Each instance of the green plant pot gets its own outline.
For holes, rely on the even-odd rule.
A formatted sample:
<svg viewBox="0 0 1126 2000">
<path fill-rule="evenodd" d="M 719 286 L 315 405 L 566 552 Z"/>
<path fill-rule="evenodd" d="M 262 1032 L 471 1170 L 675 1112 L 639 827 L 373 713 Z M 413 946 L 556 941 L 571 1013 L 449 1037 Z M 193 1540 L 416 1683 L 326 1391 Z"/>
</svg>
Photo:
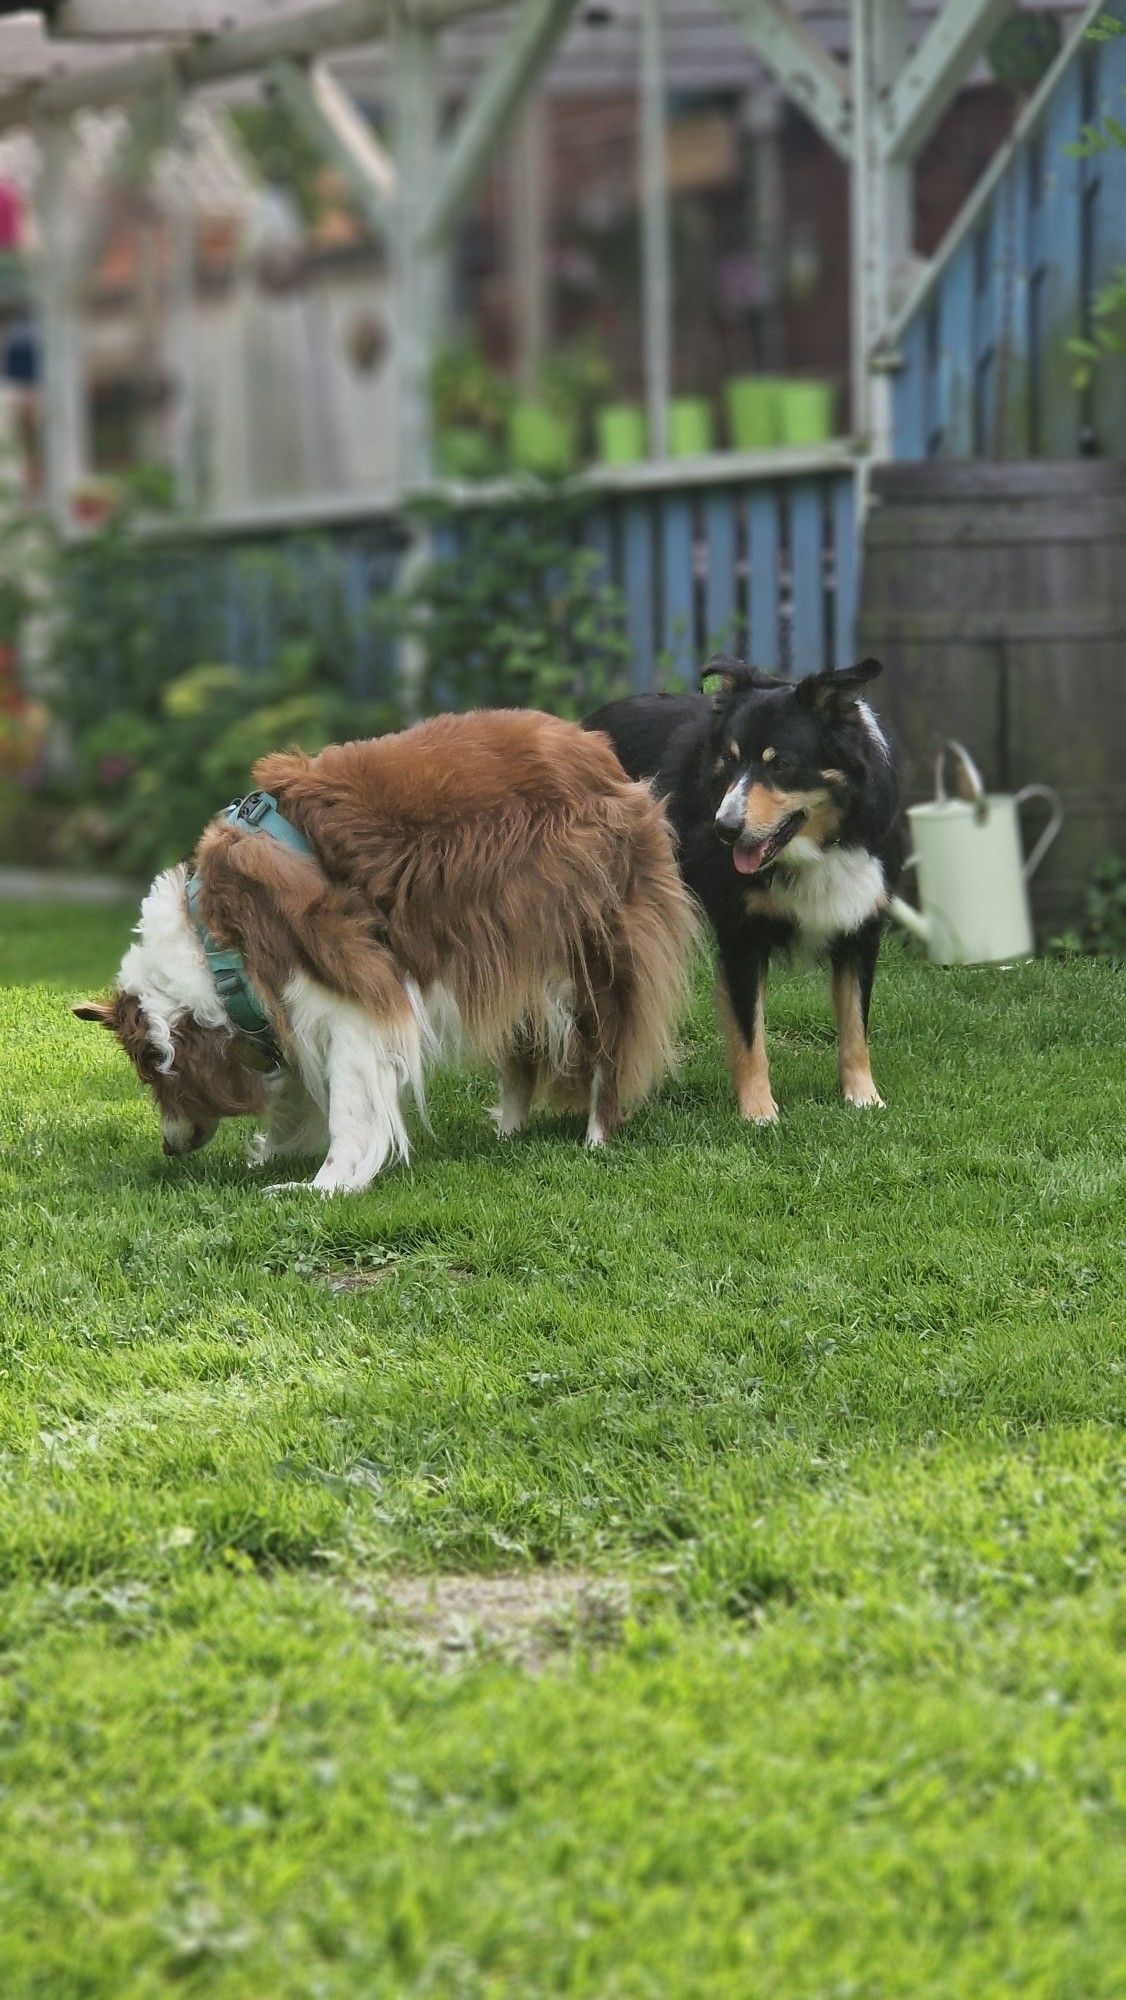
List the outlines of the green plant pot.
<svg viewBox="0 0 1126 2000">
<path fill-rule="evenodd" d="M 575 424 L 543 404 L 525 400 L 516 402 L 509 418 L 508 441 L 511 460 L 515 469 L 548 477 L 562 475 L 574 469 L 577 453 Z"/>
<path fill-rule="evenodd" d="M 781 385 L 778 378 L 766 375 L 749 375 L 731 379 L 725 387 L 729 430 L 732 446 L 738 450 L 757 450 L 770 448 L 779 442 L 779 393 Z"/>
<path fill-rule="evenodd" d="M 487 477 L 496 471 L 496 451 L 492 441 L 485 432 L 466 426 L 451 426 L 438 433 L 436 440 L 436 461 L 438 471 L 445 477 L 470 479 Z"/>
<path fill-rule="evenodd" d="M 668 411 L 668 454 L 675 458 L 700 455 L 712 451 L 714 443 L 712 415 L 710 404 L 703 398 L 684 398 L 671 401 Z"/>
<path fill-rule="evenodd" d="M 631 404 L 606 405 L 597 412 L 595 423 L 597 451 L 601 462 L 609 466 L 641 462 L 646 456 L 646 430 L 644 414 L 640 406 Z"/>
<path fill-rule="evenodd" d="M 779 442 L 790 446 L 818 444 L 829 439 L 834 435 L 834 393 L 830 383 L 817 381 L 783 382 L 779 391 Z"/>
</svg>

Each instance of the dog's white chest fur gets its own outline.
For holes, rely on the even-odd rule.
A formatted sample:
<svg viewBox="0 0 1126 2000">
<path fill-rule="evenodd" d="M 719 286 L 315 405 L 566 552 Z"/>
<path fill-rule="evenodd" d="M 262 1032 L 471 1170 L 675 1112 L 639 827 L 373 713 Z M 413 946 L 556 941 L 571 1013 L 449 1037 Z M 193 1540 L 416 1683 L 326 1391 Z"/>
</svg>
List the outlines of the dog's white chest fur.
<svg viewBox="0 0 1126 2000">
<path fill-rule="evenodd" d="M 799 834 L 787 846 L 783 863 L 776 868 L 771 890 L 771 902 L 798 927 L 803 940 L 816 948 L 836 936 L 851 934 L 876 913 L 886 900 L 886 885 L 881 863 L 864 849 L 841 847 L 821 848 Z"/>
</svg>

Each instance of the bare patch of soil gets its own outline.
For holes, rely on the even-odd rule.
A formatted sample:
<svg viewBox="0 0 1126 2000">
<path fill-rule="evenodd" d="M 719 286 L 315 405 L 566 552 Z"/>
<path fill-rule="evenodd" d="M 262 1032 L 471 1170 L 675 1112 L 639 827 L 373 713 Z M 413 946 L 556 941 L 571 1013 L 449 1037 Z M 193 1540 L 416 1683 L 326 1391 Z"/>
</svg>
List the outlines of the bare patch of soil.
<svg viewBox="0 0 1126 2000">
<path fill-rule="evenodd" d="M 554 1658 L 577 1649 L 616 1645 L 630 1608 L 629 1587 L 623 1579 L 547 1570 L 512 1572 L 494 1576 L 456 1575 L 387 1579 L 378 1592 L 354 1592 L 352 1603 L 414 1651 L 451 1671 L 484 1654 L 501 1655 L 535 1672 L 543 1670 Z"/>
</svg>

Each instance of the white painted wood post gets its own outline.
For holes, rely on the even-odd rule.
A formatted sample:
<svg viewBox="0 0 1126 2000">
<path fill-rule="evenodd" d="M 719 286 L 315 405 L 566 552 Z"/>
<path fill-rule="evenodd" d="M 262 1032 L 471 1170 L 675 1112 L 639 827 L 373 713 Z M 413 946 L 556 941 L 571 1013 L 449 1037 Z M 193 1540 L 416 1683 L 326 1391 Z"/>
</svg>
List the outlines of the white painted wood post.
<svg viewBox="0 0 1126 2000">
<path fill-rule="evenodd" d="M 663 460 L 668 453 L 668 411 L 672 366 L 672 313 L 670 224 L 666 121 L 666 98 L 662 46 L 661 0 L 643 0 L 640 108 L 641 121 L 642 285 L 644 367 L 650 457 Z"/>
<path fill-rule="evenodd" d="M 393 238 L 393 302 L 398 398 L 398 481 L 401 488 L 428 482 L 433 466 L 430 382 L 441 305 L 439 253 L 424 240 L 424 216 L 435 183 L 438 155 L 438 88 L 435 34 L 408 17 L 398 23 L 392 42 L 394 89 L 394 160 L 398 183 Z"/>
<path fill-rule="evenodd" d="M 36 193 L 40 242 L 38 275 L 42 339 L 42 412 L 46 499 L 52 519 L 60 531 L 70 522 L 72 494 L 86 467 L 86 400 L 73 292 L 74 218 L 66 180 L 72 140 L 68 121 L 52 119 L 37 129 L 42 164 Z"/>
<path fill-rule="evenodd" d="M 888 94 L 902 69 L 906 51 L 906 0 L 852 0 L 852 89 L 854 137 L 851 185 L 851 309 L 853 430 L 866 444 L 870 456 L 878 460 L 890 455 L 892 411 L 891 384 L 886 368 L 881 370 L 879 348 L 909 274 L 912 243 L 913 172 L 909 163 L 888 159 L 883 144 L 883 123 Z"/>
<path fill-rule="evenodd" d="M 770 372 L 781 368 L 784 350 L 781 294 L 784 215 L 781 144 L 782 98 L 777 86 L 768 79 L 746 94 L 743 122 L 749 135 L 751 156 L 751 210 L 749 218 L 752 244 L 762 289 L 762 301 L 755 315 L 759 339 L 758 363 Z"/>
<path fill-rule="evenodd" d="M 524 395 L 535 395 L 548 342 L 549 323 L 546 107 L 542 96 L 538 91 L 529 98 L 515 128 L 509 171 L 509 202 L 511 237 L 511 260 L 514 284 L 518 378 Z"/>
<path fill-rule="evenodd" d="M 177 501 L 185 511 L 195 511 L 200 501 L 198 411 L 198 369 L 195 272 L 196 262 L 195 208 L 192 197 L 191 138 L 182 120 L 175 141 L 180 169 L 174 200 L 172 264 L 170 289 L 170 345 L 173 362 L 175 395 L 171 442 Z"/>
</svg>

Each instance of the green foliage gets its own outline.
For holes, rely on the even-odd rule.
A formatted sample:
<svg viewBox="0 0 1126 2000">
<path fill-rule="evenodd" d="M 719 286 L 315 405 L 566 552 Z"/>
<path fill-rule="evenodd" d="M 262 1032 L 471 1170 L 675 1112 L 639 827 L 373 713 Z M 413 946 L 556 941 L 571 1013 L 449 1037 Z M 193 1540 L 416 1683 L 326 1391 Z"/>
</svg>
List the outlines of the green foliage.
<svg viewBox="0 0 1126 2000">
<path fill-rule="evenodd" d="M 187 854 L 208 818 L 247 788 L 254 760 L 269 749 L 292 746 L 315 750 L 331 739 L 396 729 L 403 719 L 385 646 L 380 697 L 359 697 L 348 680 L 356 646 L 356 615 L 341 559 L 331 544 L 308 540 L 286 546 L 253 545 L 234 552 L 204 539 L 187 543 L 139 534 L 140 516 L 150 514 L 160 487 L 135 482 L 100 527 L 76 547 L 63 548 L 54 561 L 48 690 L 71 739 L 71 765 L 45 782 L 37 795 L 40 818 L 52 828 L 49 858 L 82 865 L 93 861 L 143 873 Z M 226 647 L 242 634 L 249 658 L 229 659 Z"/>
<path fill-rule="evenodd" d="M 1072 380 L 1076 388 L 1085 392 L 1092 384 L 1099 366 L 1110 358 L 1126 354 L 1126 267 L 1118 267 L 1094 294 L 1091 301 L 1091 337 L 1071 337 L 1065 347 L 1076 362 Z M 1126 124 L 1107 113 L 1100 127 L 1084 124 L 1079 141 L 1064 148 L 1065 153 L 1076 158 L 1097 157 L 1113 149 L 1126 149 Z M 1111 14 L 1103 14 L 1086 30 L 1087 38 L 1096 42 L 1106 42 L 1126 35 L 1126 24 Z"/>
<path fill-rule="evenodd" d="M 398 722 L 397 714 L 375 706 L 360 707 L 332 689 L 304 678 L 305 655 L 283 652 L 273 676 L 252 675 L 229 665 L 200 666 L 164 686 L 158 715 L 153 720 L 124 709 L 103 717 L 77 739 L 78 766 L 83 778 L 80 809 L 75 814 L 70 838 L 79 852 L 96 843 L 123 870 L 150 873 L 189 854 L 204 824 L 229 801 L 247 791 L 254 761 L 272 749 L 292 746 L 314 751 L 343 736 L 375 733 Z"/>
<path fill-rule="evenodd" d="M 490 477 L 504 473 L 509 461 L 507 426 L 518 396 L 514 384 L 493 368 L 475 340 L 449 346 L 437 356 L 430 381 L 439 472 L 451 477 Z M 605 346 L 596 334 L 587 332 L 545 357 L 534 398 L 575 431 L 585 450 L 589 446 L 593 413 L 611 392 L 613 376 Z"/>
<path fill-rule="evenodd" d="M 491 1080 L 439 1077 L 414 1162 L 356 1198 L 264 1197 L 233 1129 L 189 1161 L 163 1161 L 153 1116 L 110 1037 L 71 1021 L 66 1004 L 110 978 L 135 911 L 11 909 L 0 927 L 1 1188 L 0 1753 L 4 2000 L 548 2000 L 984 2000 L 1110 2000 L 1121 1988 L 1123 1104 L 1126 981 L 1099 961 L 943 971 L 891 951 L 875 990 L 875 1055 L 885 1114 L 840 1106 L 823 978 L 781 969 L 767 1003 L 783 1126 L 755 1133 L 734 1115 L 702 978 L 679 1074 L 603 1156 L 584 1154 L 575 1122 L 543 1119 L 501 1147 L 487 1121 Z M 517 1592 L 577 1574 L 629 1593 L 623 1617 L 480 1634 L 473 1592 L 501 1571 Z"/>
<path fill-rule="evenodd" d="M 480 346 L 472 340 L 445 347 L 436 358 L 431 376 L 431 395 L 440 471 L 456 476 L 463 471 L 472 476 L 487 476 L 504 470 L 505 425 L 514 400 L 514 389 L 487 361 Z M 470 433 L 479 441 L 476 459 L 465 465 L 449 462 L 447 437 L 451 433 Z"/>
<path fill-rule="evenodd" d="M 429 501 L 416 511 L 450 552 L 436 554 L 397 602 L 391 615 L 399 632 L 415 639 L 423 651 L 422 703 L 427 711 L 494 706 L 540 707 L 574 719 L 623 686 L 630 657 L 622 593 L 601 579 L 598 554 L 576 546 L 572 536 L 584 503 L 562 492 L 529 495 L 521 505 L 457 510 Z"/>
<path fill-rule="evenodd" d="M 1051 14 L 1015 13 L 1002 23 L 987 45 L 987 59 L 997 81 L 1004 86 L 1026 94 L 1035 89 L 1059 52 L 1062 40 L 1060 21 Z"/>
<path fill-rule="evenodd" d="M 316 223 L 323 207 L 324 155 L 284 103 L 272 96 L 264 101 L 231 106 L 228 114 L 241 144 L 265 181 L 288 190 L 300 217 L 308 226 Z"/>
<path fill-rule="evenodd" d="M 1074 385 L 1081 390 L 1090 386 L 1100 363 L 1113 356 L 1126 354 L 1126 266 L 1118 268 L 1093 297 L 1091 309 L 1092 327 L 1090 338 L 1072 337 L 1067 342 L 1067 348 L 1077 364 L 1073 372 Z"/>
<path fill-rule="evenodd" d="M 1052 940 L 1052 949 L 1060 956 L 1086 954 L 1105 957 L 1121 962 L 1126 960 L 1126 858 L 1109 853 L 1095 865 L 1086 894 L 1084 921 L 1080 929 L 1069 931 Z"/>
</svg>

